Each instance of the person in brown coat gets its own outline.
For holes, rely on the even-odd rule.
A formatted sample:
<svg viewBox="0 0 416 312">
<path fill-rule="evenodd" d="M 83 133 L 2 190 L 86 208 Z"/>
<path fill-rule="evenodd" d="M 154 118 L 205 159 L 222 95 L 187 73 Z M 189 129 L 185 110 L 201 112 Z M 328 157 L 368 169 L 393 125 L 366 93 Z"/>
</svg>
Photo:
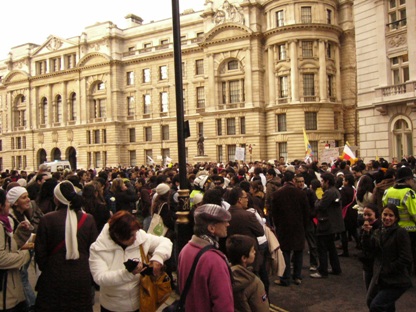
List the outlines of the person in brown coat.
<svg viewBox="0 0 416 312">
<path fill-rule="evenodd" d="M 82 199 L 80 195 L 76 194 L 74 187 L 70 181 L 63 181 L 56 186 L 54 190 L 55 201 L 58 210 L 46 214 L 40 221 L 35 242 L 35 260 L 41 272 L 35 288 L 38 292 L 35 307 L 36 311 L 51 312 L 59 311 L 64 312 L 77 311 L 92 312 L 92 279 L 89 267 L 89 247 L 96 239 L 98 234 L 93 216 L 85 213 L 81 210 Z"/>
<path fill-rule="evenodd" d="M 284 274 L 274 283 L 280 286 L 290 286 L 291 270 L 290 260 L 293 251 L 293 280 L 296 285 L 300 285 L 302 280 L 301 273 L 303 262 L 303 251 L 305 243 L 306 228 L 309 222 L 309 203 L 305 192 L 295 186 L 295 174 L 289 170 L 284 173 L 284 185 L 273 194 L 272 203 L 272 213 L 277 235 L 283 255 L 285 259 L 286 268 Z"/>
</svg>

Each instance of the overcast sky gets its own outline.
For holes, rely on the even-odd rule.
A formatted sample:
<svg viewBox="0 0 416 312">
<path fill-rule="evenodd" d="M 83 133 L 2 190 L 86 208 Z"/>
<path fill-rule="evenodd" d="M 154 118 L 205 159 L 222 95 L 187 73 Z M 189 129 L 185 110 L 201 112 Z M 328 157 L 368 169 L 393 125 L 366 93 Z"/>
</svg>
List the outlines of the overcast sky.
<svg viewBox="0 0 416 312">
<path fill-rule="evenodd" d="M 27 43 L 42 44 L 46 41 L 49 35 L 55 35 L 62 38 L 68 38 L 81 35 L 85 27 L 92 25 L 97 22 L 112 21 L 121 29 L 126 28 L 125 16 L 131 13 L 140 16 L 146 23 L 172 17 L 172 0 L 74 0 L 70 1 L 50 0 L 6 0 L 1 2 L 0 19 L 1 23 L 0 34 L 0 60 L 5 60 L 12 47 Z M 179 0 L 179 9 L 181 13 L 186 9 L 192 8 L 196 11 L 202 10 L 205 0 Z"/>
</svg>

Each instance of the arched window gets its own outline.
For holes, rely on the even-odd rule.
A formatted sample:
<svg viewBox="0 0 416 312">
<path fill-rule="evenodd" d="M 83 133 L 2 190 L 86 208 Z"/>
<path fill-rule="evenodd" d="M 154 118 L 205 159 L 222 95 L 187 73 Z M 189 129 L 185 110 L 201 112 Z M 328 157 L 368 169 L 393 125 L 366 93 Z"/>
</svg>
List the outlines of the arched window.
<svg viewBox="0 0 416 312">
<path fill-rule="evenodd" d="M 105 83 L 101 81 L 97 81 L 92 89 L 92 101 L 90 107 L 90 118 L 99 121 L 101 121 L 102 118 L 106 118 L 106 88 Z"/>
<path fill-rule="evenodd" d="M 59 95 L 57 95 L 55 99 L 54 116 L 54 122 L 58 123 L 62 121 L 62 97 Z"/>
<path fill-rule="evenodd" d="M 219 86 L 221 96 L 219 100 L 220 104 L 225 104 L 228 106 L 243 103 L 245 102 L 244 73 L 242 69 L 238 60 L 233 59 L 223 63 L 220 71 L 220 75 L 219 80 L 220 84 Z"/>
<path fill-rule="evenodd" d="M 411 121 L 402 115 L 401 117 L 396 117 L 392 124 L 393 148 L 393 157 L 401 158 L 404 156 L 413 155 L 413 147 L 412 126 Z"/>
</svg>

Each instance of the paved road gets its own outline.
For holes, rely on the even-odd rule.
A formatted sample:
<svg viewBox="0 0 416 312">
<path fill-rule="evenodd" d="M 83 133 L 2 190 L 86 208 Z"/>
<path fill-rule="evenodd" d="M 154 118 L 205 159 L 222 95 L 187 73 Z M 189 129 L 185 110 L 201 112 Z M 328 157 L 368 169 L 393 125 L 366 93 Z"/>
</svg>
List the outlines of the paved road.
<svg viewBox="0 0 416 312">
<path fill-rule="evenodd" d="M 351 247 L 350 251 L 352 255 L 348 258 L 340 258 L 343 274 L 339 276 L 330 275 L 328 279 L 313 279 L 309 277 L 309 257 L 305 250 L 304 257 L 303 280 L 301 285 L 298 286 L 293 284 L 288 287 L 283 287 L 274 285 L 273 281 L 276 277 L 270 277 L 271 284 L 270 291 L 271 311 L 275 312 L 277 311 L 282 312 L 286 311 L 295 312 L 360 312 L 368 311 L 365 302 L 366 293 L 362 275 L 361 265 L 356 256 L 357 250 Z M 416 278 L 413 278 L 413 283 L 415 287 L 407 291 L 399 300 L 396 305 L 397 312 L 410 312 L 416 311 Z M 36 278 L 34 273 L 33 266 L 31 266 L 30 273 L 30 280 L 34 286 Z M 99 312 L 99 292 L 96 292 L 96 303 L 94 307 L 94 312 Z M 174 293 L 166 304 L 171 303 L 175 298 Z M 161 311 L 165 305 L 164 305 L 157 311 Z"/>
<path fill-rule="evenodd" d="M 313 279 L 309 277 L 309 266 L 305 267 L 309 262 L 309 257 L 305 252 L 302 284 L 298 286 L 293 284 L 288 287 L 275 286 L 271 277 L 270 297 L 272 305 L 271 311 L 312 312 L 343 312 L 352 311 L 356 312 L 365 311 L 369 311 L 365 304 L 366 292 L 362 276 L 361 265 L 356 256 L 358 251 L 354 248 L 351 248 L 352 255 L 348 258 L 340 258 L 341 266 L 343 274 L 339 276 L 330 275 L 328 279 Z M 396 310 L 400 312 L 416 311 L 416 288 L 411 288 L 399 300 L 396 305 Z M 413 285 L 416 287 L 416 278 L 413 278 Z"/>
</svg>

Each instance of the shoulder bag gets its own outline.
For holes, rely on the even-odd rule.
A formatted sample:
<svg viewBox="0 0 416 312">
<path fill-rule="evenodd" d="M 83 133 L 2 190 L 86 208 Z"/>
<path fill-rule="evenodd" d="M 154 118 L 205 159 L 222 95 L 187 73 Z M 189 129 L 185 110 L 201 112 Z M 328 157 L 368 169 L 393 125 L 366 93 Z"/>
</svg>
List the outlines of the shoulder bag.
<svg viewBox="0 0 416 312">
<path fill-rule="evenodd" d="M 171 282 L 169 275 L 165 271 L 159 276 L 157 277 L 152 274 L 148 275 L 147 274 L 140 277 L 139 290 L 140 311 L 155 312 L 169 297 L 172 291 Z M 143 264 L 149 264 L 148 256 L 144 254 L 144 251 L 142 245 L 140 245 L 140 251 Z"/>
<path fill-rule="evenodd" d="M 165 236 L 168 230 L 168 228 L 164 225 L 163 220 L 160 214 L 164 206 L 168 204 L 164 203 L 163 203 L 158 210 L 158 211 L 153 214 L 148 231 L 147 232 L 154 235 L 159 236 Z"/>
<path fill-rule="evenodd" d="M 162 312 L 181 312 L 185 311 L 185 303 L 187 294 L 191 285 L 197 264 L 200 258 L 204 253 L 210 249 L 214 249 L 214 246 L 210 245 L 207 245 L 207 246 L 201 249 L 196 256 L 194 260 L 183 290 L 179 300 L 175 300 L 172 304 L 163 309 Z"/>
</svg>

